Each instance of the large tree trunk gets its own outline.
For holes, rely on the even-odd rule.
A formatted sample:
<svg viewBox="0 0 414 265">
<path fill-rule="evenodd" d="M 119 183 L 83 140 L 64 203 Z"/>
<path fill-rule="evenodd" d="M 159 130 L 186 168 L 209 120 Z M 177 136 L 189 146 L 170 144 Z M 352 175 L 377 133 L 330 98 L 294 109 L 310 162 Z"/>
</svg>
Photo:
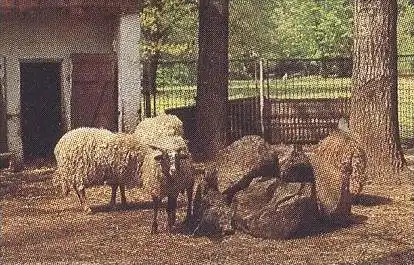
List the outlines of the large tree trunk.
<svg viewBox="0 0 414 265">
<path fill-rule="evenodd" d="M 199 48 L 198 71 L 197 104 L 196 105 L 199 140 L 198 147 L 203 154 L 207 157 L 213 157 L 219 150 L 225 146 L 227 139 L 226 135 L 227 129 L 228 81 L 228 32 L 229 0 L 199 0 Z"/>
<path fill-rule="evenodd" d="M 367 169 L 368 178 L 377 183 L 392 183 L 399 182 L 397 174 L 405 163 L 400 143 L 398 121 L 397 76 L 397 47 L 396 40 L 397 0 L 356 0 L 354 8 L 354 42 L 352 83 L 353 87 L 351 103 L 350 124 L 350 129 L 365 150 L 368 158 Z"/>
<path fill-rule="evenodd" d="M 148 55 L 146 59 L 144 60 L 143 65 L 143 69 L 142 84 L 143 92 L 145 103 L 145 116 L 147 117 L 151 117 L 151 95 L 154 95 L 156 92 L 156 81 L 158 65 L 160 57 L 159 51 L 154 54 Z"/>
</svg>

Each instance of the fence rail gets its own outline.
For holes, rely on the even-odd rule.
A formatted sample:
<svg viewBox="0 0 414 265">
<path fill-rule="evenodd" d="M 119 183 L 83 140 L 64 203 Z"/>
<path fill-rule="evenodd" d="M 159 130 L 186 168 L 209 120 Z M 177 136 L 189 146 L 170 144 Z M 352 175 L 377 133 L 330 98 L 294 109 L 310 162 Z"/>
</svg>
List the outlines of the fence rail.
<svg viewBox="0 0 414 265">
<path fill-rule="evenodd" d="M 262 135 L 260 123 L 260 99 L 257 97 L 250 97 L 252 98 L 235 99 L 229 100 L 228 111 L 228 117 L 227 138 L 230 143 L 246 135 L 256 134 L 257 135 Z M 197 148 L 196 115 L 196 106 L 188 106 L 184 107 L 166 109 L 166 113 L 175 115 L 183 121 L 184 133 L 187 139 L 189 139 L 189 146 L 190 150 L 196 150 Z"/>
<path fill-rule="evenodd" d="M 270 109 L 270 117 L 265 122 L 268 127 L 270 123 L 273 131 L 269 134 L 272 142 L 283 141 L 292 142 L 323 137 L 327 134 L 337 121 L 340 115 L 346 115 L 344 103 L 351 94 L 352 59 L 348 58 L 327 58 L 323 59 L 303 59 L 263 60 L 263 69 L 265 96 Z M 260 107 L 258 103 L 260 81 L 259 60 L 246 59 L 248 60 L 230 60 L 229 65 L 229 139 L 233 140 L 244 135 L 261 133 L 260 122 Z M 179 61 L 177 62 L 164 62 L 159 65 L 157 80 L 157 93 L 151 96 L 151 114 L 156 115 L 161 112 L 179 112 L 185 109 L 194 109 L 197 83 L 197 61 Z M 402 139 L 414 138 L 414 55 L 403 55 L 398 57 L 398 90 L 400 131 Z M 301 109 L 308 108 L 307 117 L 301 117 Z M 311 128 L 321 128 L 318 134 Z M 327 121 L 329 117 L 333 118 L 331 122 Z"/>
<path fill-rule="evenodd" d="M 332 130 L 336 128 L 340 118 L 349 116 L 349 98 L 339 98 L 335 99 L 268 99 L 267 104 L 265 117 L 266 121 L 267 134 L 266 138 L 269 143 L 315 143 L 327 136 Z"/>
</svg>

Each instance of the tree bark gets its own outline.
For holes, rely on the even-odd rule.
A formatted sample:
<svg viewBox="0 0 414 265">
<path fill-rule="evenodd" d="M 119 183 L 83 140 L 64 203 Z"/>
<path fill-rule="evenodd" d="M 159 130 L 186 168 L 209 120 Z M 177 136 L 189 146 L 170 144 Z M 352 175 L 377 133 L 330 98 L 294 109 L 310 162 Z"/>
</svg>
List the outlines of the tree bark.
<svg viewBox="0 0 414 265">
<path fill-rule="evenodd" d="M 156 92 L 156 81 L 158 65 L 160 57 L 159 51 L 154 54 L 151 54 L 147 56 L 143 63 L 143 71 L 142 82 L 143 94 L 145 98 L 145 115 L 146 117 L 150 117 L 152 116 L 151 111 L 151 95 L 155 94 Z"/>
<path fill-rule="evenodd" d="M 398 122 L 397 73 L 397 45 L 396 40 L 397 0 L 356 0 L 354 8 L 354 39 L 352 85 L 353 89 L 351 99 L 350 128 L 356 139 L 366 151 L 367 157 L 367 175 L 374 183 L 392 183 L 399 182 L 397 174 L 403 167 L 405 163 L 400 143 Z"/>
<path fill-rule="evenodd" d="M 228 40 L 229 0 L 199 0 L 199 48 L 198 71 L 198 80 L 196 110 L 197 124 L 199 139 L 198 147 L 203 154 L 208 158 L 213 157 L 217 152 L 225 146 L 227 141 L 228 97 Z"/>
<path fill-rule="evenodd" d="M 144 112 L 146 117 L 151 117 L 152 113 L 156 114 L 156 110 L 152 111 L 151 96 L 156 94 L 156 85 L 157 71 L 159 62 L 161 55 L 161 51 L 157 48 L 161 41 L 164 35 L 160 31 L 161 27 L 160 22 L 155 15 L 154 19 L 155 19 L 154 27 L 141 27 L 142 36 L 147 46 L 151 46 L 151 49 L 147 51 L 144 57 L 142 64 L 143 68 L 142 79 L 142 93 L 144 97 L 145 106 L 145 110 Z M 142 8 L 148 8 L 155 9 L 156 13 L 162 13 L 164 6 L 164 2 L 159 0 L 147 0 L 143 2 Z"/>
</svg>

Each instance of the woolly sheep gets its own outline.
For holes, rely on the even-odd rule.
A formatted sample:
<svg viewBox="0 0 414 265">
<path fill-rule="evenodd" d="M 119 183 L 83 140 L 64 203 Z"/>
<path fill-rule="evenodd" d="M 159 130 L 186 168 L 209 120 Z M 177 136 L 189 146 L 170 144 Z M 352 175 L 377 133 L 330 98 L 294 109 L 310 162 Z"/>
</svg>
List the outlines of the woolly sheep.
<svg viewBox="0 0 414 265">
<path fill-rule="evenodd" d="M 142 182 L 144 191 L 151 195 L 154 203 L 154 212 L 151 233 L 157 233 L 157 218 L 159 206 L 163 198 L 168 197 L 167 209 L 168 217 L 168 230 L 171 231 L 176 219 L 176 214 L 177 198 L 180 193 L 187 192 L 187 214 L 186 219 L 188 222 L 192 214 L 192 203 L 194 182 L 196 173 L 190 153 L 188 153 L 186 143 L 181 136 L 163 136 L 156 145 L 152 145 L 145 157 L 142 165 L 141 172 Z"/>
<path fill-rule="evenodd" d="M 57 168 L 54 181 L 61 184 L 63 189 L 67 194 L 72 187 L 75 190 L 79 198 L 82 207 L 85 212 L 91 211 L 86 199 L 85 192 L 85 188 L 98 185 L 108 184 L 112 186 L 111 206 L 115 205 L 116 191 L 119 185 L 120 189 L 122 204 L 126 204 L 125 191 L 125 184 L 129 187 L 133 187 L 140 184 L 139 174 L 140 164 L 143 159 L 146 151 L 132 134 L 114 133 L 104 129 L 90 128 L 83 127 L 67 132 L 59 141 L 54 150 L 57 163 Z"/>
<path fill-rule="evenodd" d="M 157 218 L 159 203 L 163 198 L 168 197 L 168 204 L 167 209 L 169 218 L 168 221 L 168 228 L 171 229 L 175 222 L 175 217 L 176 203 L 178 194 L 176 190 L 168 190 L 168 193 L 166 187 L 170 185 L 171 179 L 179 181 L 178 184 L 173 183 L 172 187 L 184 186 L 180 191 L 186 189 L 188 198 L 187 219 L 191 216 L 192 193 L 194 184 L 192 159 L 188 158 L 183 160 L 183 158 L 189 154 L 187 144 L 184 138 L 183 122 L 176 116 L 163 113 L 155 117 L 145 119 L 138 124 L 134 132 L 135 137 L 144 145 L 150 148 L 144 160 L 142 168 L 142 177 L 144 189 L 152 196 L 154 203 L 154 218 L 151 233 L 157 232 Z M 185 178 L 184 182 L 178 179 Z"/>
<path fill-rule="evenodd" d="M 155 117 L 145 119 L 138 124 L 134 132 L 134 134 L 140 142 L 150 144 L 148 143 L 157 142 L 161 137 L 168 136 L 176 135 L 184 137 L 183 123 L 177 116 L 163 113 Z"/>
<path fill-rule="evenodd" d="M 341 172 L 344 172 L 349 175 L 350 181 L 350 192 L 355 195 L 360 194 L 367 180 L 365 172 L 367 160 L 365 152 L 355 140 L 347 133 L 341 130 L 336 130 L 323 140 L 322 140 L 315 150 L 313 156 L 323 157 L 326 164 L 336 168 Z"/>
</svg>

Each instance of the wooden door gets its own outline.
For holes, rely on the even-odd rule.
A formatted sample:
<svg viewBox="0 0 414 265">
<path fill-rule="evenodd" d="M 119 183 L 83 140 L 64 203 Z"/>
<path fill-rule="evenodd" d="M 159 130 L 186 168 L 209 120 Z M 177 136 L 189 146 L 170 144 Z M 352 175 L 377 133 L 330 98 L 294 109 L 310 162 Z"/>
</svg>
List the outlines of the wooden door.
<svg viewBox="0 0 414 265">
<path fill-rule="evenodd" d="M 88 127 L 105 128 L 113 131 L 117 131 L 118 107 L 117 78 L 116 57 L 112 54 L 74 54 L 71 56 L 72 66 L 72 89 L 71 112 L 71 125 L 72 129 L 80 127 Z"/>
</svg>

